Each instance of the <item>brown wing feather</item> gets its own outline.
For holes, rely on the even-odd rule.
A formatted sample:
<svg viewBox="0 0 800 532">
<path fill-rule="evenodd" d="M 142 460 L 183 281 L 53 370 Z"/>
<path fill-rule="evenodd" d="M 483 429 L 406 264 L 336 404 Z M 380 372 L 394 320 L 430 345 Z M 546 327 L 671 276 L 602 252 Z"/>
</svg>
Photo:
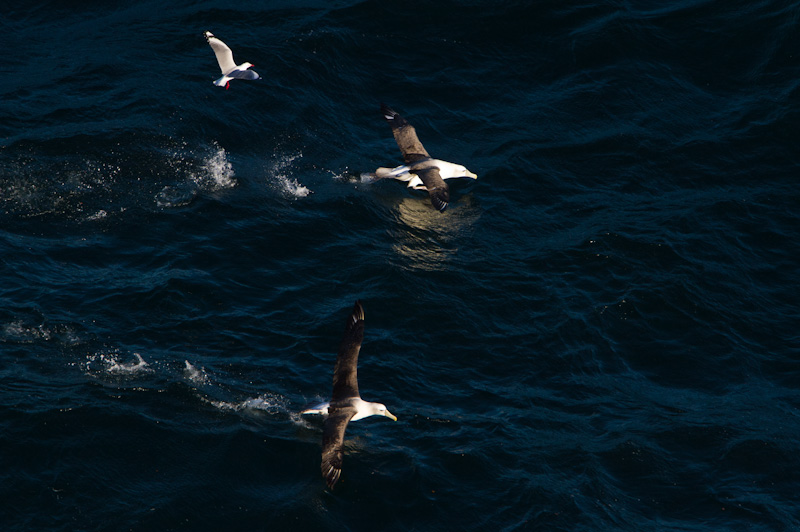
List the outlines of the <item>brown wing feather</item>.
<svg viewBox="0 0 800 532">
<path fill-rule="evenodd" d="M 449 188 L 441 176 L 438 167 L 431 166 L 426 168 L 417 170 L 413 168 L 412 169 L 419 177 L 427 189 L 432 203 L 435 208 L 441 212 L 445 211 L 449 203 Z"/>
<path fill-rule="evenodd" d="M 333 410 L 324 423 L 321 468 L 322 475 L 326 480 L 328 487 L 332 490 L 341 475 L 343 457 L 343 444 L 346 427 L 350 420 L 355 414 L 355 407 L 347 407 Z"/>
<path fill-rule="evenodd" d="M 347 321 L 344 334 L 338 352 L 333 378 L 333 389 L 331 402 L 340 401 L 352 397 L 359 397 L 357 374 L 357 364 L 364 331 L 364 312 L 360 301 L 356 301 L 352 312 Z"/>
<path fill-rule="evenodd" d="M 418 138 L 414 127 L 407 122 L 404 118 L 385 104 L 381 104 L 381 110 L 384 117 L 390 125 L 392 129 L 393 135 L 404 158 L 404 161 L 408 164 L 430 157 Z"/>
</svg>

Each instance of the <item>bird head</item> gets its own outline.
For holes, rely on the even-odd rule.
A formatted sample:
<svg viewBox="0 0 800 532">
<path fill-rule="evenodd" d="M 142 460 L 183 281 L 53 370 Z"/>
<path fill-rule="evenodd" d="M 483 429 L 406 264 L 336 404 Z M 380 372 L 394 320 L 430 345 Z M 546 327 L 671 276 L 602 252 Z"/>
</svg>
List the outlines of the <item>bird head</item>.
<svg viewBox="0 0 800 532">
<path fill-rule="evenodd" d="M 393 421 L 397 421 L 397 417 L 390 413 L 387 408 L 383 404 L 377 403 L 375 407 L 375 415 L 379 415 L 387 417 L 393 420 Z"/>
<path fill-rule="evenodd" d="M 456 178 L 468 178 L 477 179 L 477 175 L 469 171 L 465 166 L 440 160 L 437 160 L 435 163 L 439 168 L 440 173 L 443 179 Z"/>
<path fill-rule="evenodd" d="M 463 165 L 459 165 L 459 167 L 458 171 L 459 171 L 461 176 L 470 178 L 475 179 L 477 179 L 477 175 L 471 172 L 465 167 Z"/>
</svg>

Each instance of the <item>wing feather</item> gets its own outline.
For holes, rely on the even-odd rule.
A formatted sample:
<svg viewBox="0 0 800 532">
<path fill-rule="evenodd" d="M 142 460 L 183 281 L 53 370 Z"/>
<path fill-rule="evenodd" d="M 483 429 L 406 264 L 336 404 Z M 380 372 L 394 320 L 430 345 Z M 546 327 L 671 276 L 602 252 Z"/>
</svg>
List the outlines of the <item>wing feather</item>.
<svg viewBox="0 0 800 532">
<path fill-rule="evenodd" d="M 384 117 L 390 125 L 395 139 L 406 163 L 409 164 L 430 157 L 418 138 L 414 127 L 410 124 L 400 115 L 385 104 L 381 104 L 381 110 Z"/>
<path fill-rule="evenodd" d="M 250 80 L 255 80 L 260 79 L 260 76 L 255 72 L 251 70 L 244 70 L 236 69 L 228 74 L 228 76 L 235 79 Z"/>
<path fill-rule="evenodd" d="M 433 166 L 429 166 L 421 169 L 412 169 L 418 176 L 428 191 L 433 206 L 440 212 L 444 212 L 449 204 L 449 187 L 442 178 L 437 167 Z"/>
<path fill-rule="evenodd" d="M 222 74 L 225 75 L 236 69 L 237 66 L 233 58 L 233 55 L 231 50 L 224 42 L 217 38 L 210 32 L 206 31 L 204 34 L 208 43 L 214 52 Z"/>
<path fill-rule="evenodd" d="M 346 428 L 350 420 L 355 414 L 355 407 L 333 409 L 324 424 L 321 467 L 320 465 L 322 475 L 326 480 L 327 486 L 332 490 L 337 482 L 341 474 L 343 458 L 343 444 Z"/>
<path fill-rule="evenodd" d="M 343 337 L 339 349 L 333 377 L 333 389 L 331 403 L 353 397 L 359 397 L 357 374 L 357 364 L 364 331 L 364 312 L 360 301 L 356 301 L 353 310 L 347 320 Z"/>
</svg>

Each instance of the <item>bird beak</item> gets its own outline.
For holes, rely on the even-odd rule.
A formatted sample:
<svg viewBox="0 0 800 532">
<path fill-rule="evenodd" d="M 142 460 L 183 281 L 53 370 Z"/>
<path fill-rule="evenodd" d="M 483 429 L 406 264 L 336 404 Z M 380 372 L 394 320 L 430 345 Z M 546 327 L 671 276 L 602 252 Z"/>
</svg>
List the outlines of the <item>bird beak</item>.
<svg viewBox="0 0 800 532">
<path fill-rule="evenodd" d="M 477 179 L 478 175 L 470 172 L 467 172 L 467 176 L 473 179 Z"/>
<path fill-rule="evenodd" d="M 387 417 L 393 420 L 393 421 L 397 421 L 397 417 L 392 414 L 387 410 L 386 409 L 385 417 Z"/>
</svg>

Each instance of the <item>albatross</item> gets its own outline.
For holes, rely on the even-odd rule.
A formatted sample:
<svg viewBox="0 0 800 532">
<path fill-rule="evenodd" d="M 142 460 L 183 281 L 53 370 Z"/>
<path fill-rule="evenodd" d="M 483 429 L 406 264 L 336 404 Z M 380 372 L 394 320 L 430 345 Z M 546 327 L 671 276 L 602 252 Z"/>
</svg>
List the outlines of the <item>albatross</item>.
<svg viewBox="0 0 800 532">
<path fill-rule="evenodd" d="M 449 202 L 449 188 L 444 179 L 459 178 L 468 178 L 477 179 L 477 175 L 467 170 L 464 166 L 437 159 L 432 159 L 418 138 L 414 127 L 398 113 L 382 102 L 381 111 L 385 119 L 390 125 L 396 142 L 402 153 L 405 164 L 392 169 L 382 167 L 377 169 L 374 174 L 367 174 L 372 178 L 390 178 L 407 182 L 409 188 L 428 192 L 433 206 L 440 212 L 444 212 Z"/>
<path fill-rule="evenodd" d="M 306 414 L 310 413 L 327 414 L 327 418 L 324 423 L 322 449 L 321 472 L 326 481 L 328 487 L 332 490 L 339 479 L 342 470 L 344 436 L 349 421 L 357 421 L 373 415 L 384 416 L 396 421 L 396 417 L 387 410 L 386 406 L 380 403 L 362 400 L 359 393 L 357 377 L 357 364 L 364 331 L 364 312 L 360 301 L 356 301 L 353 309 L 347 320 L 343 337 L 339 349 L 333 377 L 333 390 L 330 402 L 319 404 L 302 412 Z"/>
<path fill-rule="evenodd" d="M 248 62 L 243 63 L 239 65 L 235 63 L 231 49 L 222 41 L 216 37 L 209 31 L 205 31 L 204 36 L 214 52 L 223 76 L 212 83 L 218 86 L 223 86 L 228 90 L 231 79 L 257 80 L 261 77 L 254 71 L 248 69 L 254 65 Z"/>
</svg>

